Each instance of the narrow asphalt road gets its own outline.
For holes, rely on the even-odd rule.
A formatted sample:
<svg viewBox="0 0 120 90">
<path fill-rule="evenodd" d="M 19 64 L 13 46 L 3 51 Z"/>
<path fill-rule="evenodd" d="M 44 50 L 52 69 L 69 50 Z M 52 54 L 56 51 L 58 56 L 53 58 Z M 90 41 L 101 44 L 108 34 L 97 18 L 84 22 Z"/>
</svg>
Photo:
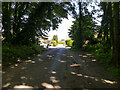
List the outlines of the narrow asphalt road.
<svg viewBox="0 0 120 90">
<path fill-rule="evenodd" d="M 42 54 L 39 54 L 32 58 L 29 57 L 29 59 L 22 62 L 21 63 L 10 66 L 11 67 L 2 72 L 2 84 L 3 88 L 27 88 L 29 87 L 29 89 L 36 88 L 79 88 L 117 88 L 119 87 L 117 79 L 116 79 L 113 77 L 108 73 L 106 71 L 103 66 L 104 65 L 99 64 L 97 60 L 90 54 L 85 54 L 81 52 L 74 52 L 69 50 L 63 46 L 62 45 L 58 45 L 60 46 L 54 48 L 52 47 L 50 48 Z"/>
</svg>

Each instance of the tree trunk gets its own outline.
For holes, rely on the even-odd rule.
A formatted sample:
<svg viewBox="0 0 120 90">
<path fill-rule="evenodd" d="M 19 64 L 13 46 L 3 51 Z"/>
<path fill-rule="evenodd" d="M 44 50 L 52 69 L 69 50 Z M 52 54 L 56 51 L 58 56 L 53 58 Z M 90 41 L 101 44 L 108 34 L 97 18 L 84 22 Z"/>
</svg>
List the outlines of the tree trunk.
<svg viewBox="0 0 120 90">
<path fill-rule="evenodd" d="M 81 24 L 82 18 L 82 13 L 81 2 L 79 2 L 79 35 L 80 37 L 78 43 L 79 41 L 79 48 L 82 48 L 82 43 L 83 45 L 82 41 L 83 43 L 82 38 L 82 28 Z"/>
<path fill-rule="evenodd" d="M 114 20 L 114 38 L 113 51 L 113 57 L 112 61 L 113 65 L 118 66 L 116 67 L 120 66 L 120 43 L 119 39 L 120 41 L 120 36 L 119 23 L 119 18 L 118 20 L 119 16 L 119 2 L 114 2 L 114 12 L 113 10 L 114 17 L 113 22 Z"/>
<path fill-rule="evenodd" d="M 17 22 L 17 14 L 18 2 L 16 2 L 15 6 L 14 19 L 13 26 L 13 30 L 14 36 L 16 34 L 16 30 Z"/>
<path fill-rule="evenodd" d="M 110 39 L 109 37 L 110 40 L 110 44 L 109 42 L 110 48 L 112 46 L 114 41 L 113 36 L 114 38 L 113 26 L 113 22 L 112 9 L 112 3 L 110 2 L 108 3 L 109 13 L 109 19 L 108 17 L 109 23 L 109 27 L 108 25 L 110 33 Z"/>
<path fill-rule="evenodd" d="M 7 8 L 8 13 L 7 17 L 8 16 L 7 18 L 8 22 L 7 28 L 6 32 L 7 31 L 6 41 L 9 43 L 10 43 L 11 33 L 10 35 L 11 27 L 11 20 L 10 22 L 11 18 L 10 20 L 11 8 L 11 2 L 9 2 L 8 5 L 8 10 Z"/>
<path fill-rule="evenodd" d="M 102 29 L 100 27 L 99 33 L 97 38 L 102 38 Z"/>
</svg>

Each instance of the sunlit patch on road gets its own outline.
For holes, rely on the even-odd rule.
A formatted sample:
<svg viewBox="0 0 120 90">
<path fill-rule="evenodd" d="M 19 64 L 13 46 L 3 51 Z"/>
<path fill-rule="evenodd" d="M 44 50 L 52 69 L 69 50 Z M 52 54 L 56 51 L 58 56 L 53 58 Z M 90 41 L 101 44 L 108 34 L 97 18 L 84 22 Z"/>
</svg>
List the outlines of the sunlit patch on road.
<svg viewBox="0 0 120 90">
<path fill-rule="evenodd" d="M 40 84 L 46 88 L 53 88 L 51 90 L 54 88 L 62 88 L 58 85 L 53 86 L 52 84 L 46 83 L 44 83 Z"/>
<path fill-rule="evenodd" d="M 85 78 L 88 78 L 90 76 L 84 75 Z"/>
<path fill-rule="evenodd" d="M 55 86 L 53 87 L 55 88 L 62 88 L 58 85 L 57 85 Z"/>
<path fill-rule="evenodd" d="M 18 65 L 19 64 L 15 64 L 16 68 Z"/>
<path fill-rule="evenodd" d="M 27 63 L 33 63 L 34 65 L 35 61 L 31 60 L 24 61 Z"/>
<path fill-rule="evenodd" d="M 79 64 L 73 64 L 69 66 L 73 67 L 78 67 L 82 65 Z"/>
<path fill-rule="evenodd" d="M 54 57 L 51 55 L 47 55 L 48 58 Z"/>
<path fill-rule="evenodd" d="M 92 59 L 93 62 L 96 62 L 96 59 Z"/>
<path fill-rule="evenodd" d="M 10 68 L 15 69 L 13 68 L 18 67 L 18 64 L 14 64 L 16 65 L 11 65 Z"/>
<path fill-rule="evenodd" d="M 23 70 L 27 68 L 25 67 L 20 68 L 23 69 Z"/>
<path fill-rule="evenodd" d="M 19 77 L 22 79 L 28 79 L 24 76 Z"/>
<path fill-rule="evenodd" d="M 47 88 L 54 88 L 54 86 L 50 84 L 46 83 L 42 83 L 41 85 Z"/>
<path fill-rule="evenodd" d="M 89 57 L 85 55 L 84 55 L 81 57 Z"/>
<path fill-rule="evenodd" d="M 9 67 L 13 69 L 15 67 L 13 65 Z"/>
<path fill-rule="evenodd" d="M 50 81 L 54 82 L 52 83 L 57 83 L 61 81 L 57 80 L 56 81 L 56 77 L 52 77 L 54 76 L 50 77 Z"/>
<path fill-rule="evenodd" d="M 55 71 L 51 71 L 52 75 L 53 74 L 57 73 Z"/>
<path fill-rule="evenodd" d="M 27 62 L 32 62 L 32 60 L 26 60 L 28 61 L 24 61 L 26 62 L 29 63 Z"/>
<path fill-rule="evenodd" d="M 103 79 L 100 79 L 105 83 L 114 84 L 118 83 L 116 81 L 112 81 Z"/>
<path fill-rule="evenodd" d="M 5 88 L 11 85 L 10 83 L 5 83 L 7 84 L 3 85 L 3 88 Z"/>
<path fill-rule="evenodd" d="M 16 85 L 15 87 L 14 85 L 14 90 L 26 90 L 26 89 L 30 90 L 34 90 L 35 89 L 31 86 L 23 85 Z"/>
<path fill-rule="evenodd" d="M 56 79 L 56 77 L 52 76 L 51 75 L 50 79 Z"/>
<path fill-rule="evenodd" d="M 77 74 L 77 76 L 84 76 L 81 74 Z"/>
<path fill-rule="evenodd" d="M 74 56 L 66 56 L 72 58 Z"/>
<path fill-rule="evenodd" d="M 99 81 L 98 78 L 95 78 L 95 81 Z"/>
<path fill-rule="evenodd" d="M 41 56 L 41 54 L 36 55 L 39 56 Z"/>
<path fill-rule="evenodd" d="M 63 60 L 58 60 L 59 62 L 63 63 L 67 62 Z"/>
<path fill-rule="evenodd" d="M 43 61 L 43 60 L 39 58 L 38 61 Z"/>
<path fill-rule="evenodd" d="M 34 64 L 36 62 L 34 61 L 30 62 Z"/>
<path fill-rule="evenodd" d="M 17 62 L 21 62 L 21 60 L 22 59 L 18 58 Z"/>
<path fill-rule="evenodd" d="M 71 72 L 71 74 L 77 74 L 75 72 Z"/>
<path fill-rule="evenodd" d="M 93 54 L 84 54 L 86 55 L 82 54 L 77 55 L 84 58 L 91 57 L 95 57 L 91 55 Z"/>
</svg>

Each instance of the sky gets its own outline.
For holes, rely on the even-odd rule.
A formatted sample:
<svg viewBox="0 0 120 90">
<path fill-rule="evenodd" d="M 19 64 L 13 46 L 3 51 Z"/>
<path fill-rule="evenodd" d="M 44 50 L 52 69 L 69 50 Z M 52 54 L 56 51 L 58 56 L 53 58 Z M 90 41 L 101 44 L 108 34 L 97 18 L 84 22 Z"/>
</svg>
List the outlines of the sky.
<svg viewBox="0 0 120 90">
<path fill-rule="evenodd" d="M 53 37 L 53 35 L 58 35 L 58 40 L 65 39 L 69 39 L 68 33 L 68 29 L 70 29 L 71 25 L 73 25 L 72 21 L 74 21 L 74 19 L 69 15 L 68 14 L 68 19 L 63 19 L 62 23 L 60 23 L 58 29 L 54 30 L 55 31 L 51 30 L 48 34 L 49 38 L 50 41 Z"/>
</svg>

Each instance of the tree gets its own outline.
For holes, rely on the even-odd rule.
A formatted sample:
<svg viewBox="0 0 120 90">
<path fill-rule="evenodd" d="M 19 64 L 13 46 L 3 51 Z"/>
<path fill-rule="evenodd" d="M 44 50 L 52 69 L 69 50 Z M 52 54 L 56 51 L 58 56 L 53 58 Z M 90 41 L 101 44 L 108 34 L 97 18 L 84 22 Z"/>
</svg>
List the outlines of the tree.
<svg viewBox="0 0 120 90">
<path fill-rule="evenodd" d="M 73 25 L 72 25 L 70 30 L 69 28 L 69 37 L 70 37 L 74 40 L 73 44 L 73 48 L 74 47 L 81 49 L 86 40 L 89 40 L 91 43 L 93 40 L 95 31 L 94 30 L 95 26 L 94 21 L 93 21 L 91 16 L 89 12 L 88 11 L 87 7 L 85 7 L 89 4 L 87 3 L 82 3 L 82 9 L 81 7 L 81 2 L 79 2 L 79 6 L 80 6 L 79 9 L 80 7 L 81 12 L 79 12 L 79 18 L 78 16 L 74 22 L 73 20 Z M 83 8 L 84 6 L 84 10 Z M 81 17 L 83 18 L 80 18 Z"/>
<path fill-rule="evenodd" d="M 57 44 L 58 42 L 58 36 L 56 35 L 54 35 L 52 40 L 55 41 L 56 41 Z"/>
<path fill-rule="evenodd" d="M 118 66 L 116 67 L 120 66 L 120 40 L 119 42 L 120 38 L 120 34 L 119 21 L 118 16 L 119 18 L 119 2 L 114 2 L 114 8 L 113 6 L 114 12 L 113 10 L 114 17 L 113 21 L 114 23 L 114 27 L 113 31 L 114 33 L 114 37 L 113 50 L 113 57 L 112 61 L 113 65 Z"/>
<path fill-rule="evenodd" d="M 78 48 L 82 48 L 83 42 L 82 37 L 83 39 L 82 34 L 82 29 L 81 25 L 82 17 L 82 13 L 81 2 L 77 3 L 79 4 L 79 18 L 76 18 L 80 20 L 78 20 L 79 22 L 78 29 L 76 29 L 76 37 L 75 35 L 76 40 L 74 40 L 74 44 L 72 45 L 74 45 Z"/>
<path fill-rule="evenodd" d="M 74 8 L 72 4 L 69 2 L 49 2 L 51 3 L 45 2 L 38 2 L 40 3 L 34 2 L 5 2 L 2 4 L 3 8 L 2 7 L 3 15 L 3 27 L 4 31 L 3 33 L 3 37 L 5 37 L 5 40 L 3 42 L 4 45 L 4 42 L 10 43 L 14 45 L 14 44 L 25 45 L 29 45 L 36 42 L 35 37 L 35 36 L 39 36 L 43 38 L 46 38 L 47 36 L 48 31 L 49 33 L 51 26 L 54 31 L 57 27 L 58 29 L 58 24 L 61 23 L 62 19 L 63 18 L 67 18 L 67 14 L 70 12 L 74 12 Z"/>
</svg>

